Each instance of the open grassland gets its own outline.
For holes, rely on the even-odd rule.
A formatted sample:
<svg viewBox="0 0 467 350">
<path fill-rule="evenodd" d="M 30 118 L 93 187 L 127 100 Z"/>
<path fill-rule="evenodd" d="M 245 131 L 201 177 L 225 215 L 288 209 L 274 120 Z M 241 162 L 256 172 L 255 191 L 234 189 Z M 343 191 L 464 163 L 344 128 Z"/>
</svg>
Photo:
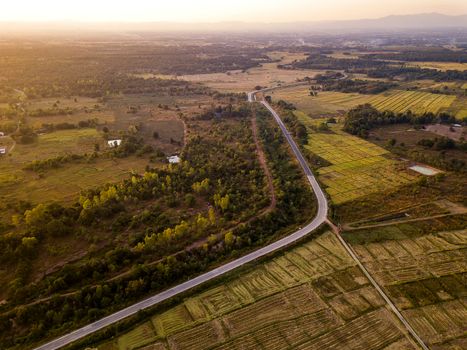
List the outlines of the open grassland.
<svg viewBox="0 0 467 350">
<path fill-rule="evenodd" d="M 465 63 L 451 62 L 406 62 L 405 64 L 408 66 L 418 67 L 423 68 L 430 69 L 434 69 L 442 71 L 453 70 L 457 70 L 462 71 L 467 70 L 467 64 Z"/>
<path fill-rule="evenodd" d="M 116 339 L 101 345 L 97 349 L 110 350 L 148 349 L 183 350 L 230 349 L 234 350 L 261 349 L 411 349 L 417 348 L 404 333 L 392 315 L 384 306 L 384 302 L 379 296 L 331 232 L 327 232 L 316 239 L 293 249 L 206 291 L 189 298 L 171 309 L 154 316 L 148 321 Z"/>
<path fill-rule="evenodd" d="M 60 108 L 69 108 L 73 110 L 72 114 L 52 116 L 26 117 L 27 125 L 39 129 L 45 124 L 71 123 L 77 125 L 80 120 L 97 119 L 99 125 L 95 128 L 71 129 L 39 134 L 36 142 L 29 144 L 16 143 L 9 137 L 0 137 L 0 146 L 7 146 L 8 155 L 0 157 L 0 197 L 5 203 L 20 200 L 26 200 L 36 203 L 55 200 L 65 202 L 75 199 L 80 190 L 97 187 L 108 182 L 115 182 L 127 177 L 132 172 L 142 173 L 149 162 L 147 157 L 132 157 L 113 159 L 103 155 L 89 161 L 85 161 L 66 163 L 55 169 L 50 169 L 41 174 L 23 169 L 32 162 L 73 154 L 80 155 L 93 153 L 97 144 L 102 152 L 108 148 L 102 132 L 103 127 L 109 129 L 109 137 L 119 138 L 122 131 L 126 132 L 133 127 L 138 127 L 137 137 L 142 137 L 145 143 L 168 154 L 172 154 L 180 150 L 184 142 L 185 126 L 178 113 L 189 115 L 200 110 L 200 104 L 206 105 L 206 100 L 188 97 L 177 98 L 170 96 L 157 97 L 146 95 L 128 96 L 122 95 L 112 98 L 105 104 L 99 104 L 98 99 L 84 98 L 37 99 L 29 100 L 26 107 L 30 110 Z M 136 107 L 136 113 L 128 113 L 129 107 Z M 167 104 L 167 109 L 158 106 Z M 154 137 L 155 131 L 159 137 Z"/>
<path fill-rule="evenodd" d="M 331 132 L 324 133 L 316 132 L 311 129 L 316 124 L 325 121 L 321 119 L 313 119 L 301 113 L 296 113 L 299 120 L 306 125 L 309 132 L 308 144 L 304 146 L 307 150 L 332 164 L 318 170 L 319 179 L 325 186 L 327 192 L 335 204 L 339 204 L 356 199 L 371 193 L 385 191 L 411 182 L 418 178 L 416 174 L 406 169 L 406 164 L 386 157 L 389 152 L 378 146 L 362 139 L 348 134 L 342 131 L 339 124 L 331 126 Z"/>
<path fill-rule="evenodd" d="M 52 132 L 48 134 L 39 135 L 37 142 L 29 145 L 16 144 L 12 152 L 5 156 L 0 158 L 0 198 L 6 202 L 13 200 L 28 200 L 34 203 L 53 200 L 66 201 L 75 197 L 80 190 L 99 186 L 104 183 L 116 181 L 128 176 L 131 170 L 141 172 L 148 163 L 147 159 L 134 157 L 122 159 L 113 159 L 102 157 L 93 160 L 88 163 L 66 164 L 56 169 L 52 169 L 41 175 L 29 170 L 24 170 L 25 166 L 33 161 L 46 159 L 68 154 L 89 154 L 93 152 L 95 144 L 99 144 L 102 150 L 106 147 L 103 139 L 95 129 L 75 129 Z"/>
<path fill-rule="evenodd" d="M 466 108 L 464 103 L 457 103 L 453 105 L 457 99 L 462 99 L 452 95 L 446 95 L 417 91 L 410 91 L 394 90 L 376 95 L 365 95 L 356 93 L 326 92 L 319 92 L 317 96 L 310 96 L 308 86 L 297 86 L 274 91 L 272 95 L 275 100 L 283 99 L 294 104 L 300 109 L 308 113 L 315 114 L 321 114 L 334 113 L 347 110 L 361 104 L 369 103 L 379 110 L 389 110 L 395 112 L 404 112 L 410 110 L 414 113 L 421 114 L 427 112 L 437 113 L 441 111 L 449 111 L 453 113 L 457 113 Z"/>
<path fill-rule="evenodd" d="M 31 126 L 36 130 L 41 128 L 43 124 L 53 124 L 68 123 L 77 125 L 80 121 L 95 120 L 100 124 L 111 124 L 115 121 L 115 117 L 111 111 L 94 111 L 90 113 L 84 112 L 76 112 L 72 114 L 61 115 L 53 116 L 27 117 L 27 124 Z"/>
<path fill-rule="evenodd" d="M 434 226 L 432 221 L 422 223 L 403 224 L 358 231 L 351 231 L 345 234 L 346 238 L 354 242 L 353 247 L 359 257 L 378 283 L 387 289 L 391 298 L 422 338 L 427 342 L 431 349 L 465 349 L 467 344 L 465 338 L 467 330 L 467 294 L 465 284 L 467 273 L 467 229 L 442 231 L 434 233 L 420 232 Z M 465 215 L 456 219 L 443 219 L 447 220 L 456 220 L 457 227 L 465 227 L 466 219 Z"/>
<path fill-rule="evenodd" d="M 67 164 L 62 167 L 50 170 L 44 175 L 40 176 L 30 171 L 22 170 L 17 169 L 14 173 L 10 173 L 0 176 L 4 180 L 0 184 L 0 198 L 6 202 L 12 201 L 25 200 L 36 203 L 55 201 L 64 202 L 69 202 L 76 199 L 79 192 L 83 190 L 97 187 L 103 184 L 116 182 L 129 177 L 132 172 L 139 173 L 144 172 L 145 166 L 149 163 L 147 158 L 131 157 L 119 159 L 100 158 L 87 163 Z"/>
<path fill-rule="evenodd" d="M 278 52 L 270 54 L 271 58 L 279 62 L 264 63 L 260 67 L 256 67 L 243 71 L 238 70 L 225 73 L 215 73 L 177 76 L 165 75 L 152 75 L 144 74 L 146 78 L 154 77 L 170 79 L 177 79 L 204 84 L 216 90 L 224 92 L 234 92 L 241 93 L 252 90 L 257 86 L 265 86 L 269 87 L 281 84 L 293 83 L 298 79 L 302 79 L 306 77 L 313 77 L 321 71 L 309 70 L 288 70 L 278 69 L 276 65 L 290 63 L 295 60 L 299 60 L 304 58 L 303 53 L 295 53 Z"/>
<path fill-rule="evenodd" d="M 67 108 L 75 110 L 83 110 L 87 109 L 92 110 L 101 103 L 95 98 L 84 97 L 80 96 L 69 98 L 62 97 L 58 98 L 44 98 L 30 99 L 25 102 L 25 106 L 30 110 L 40 109 L 44 110 L 54 108 Z"/>
</svg>

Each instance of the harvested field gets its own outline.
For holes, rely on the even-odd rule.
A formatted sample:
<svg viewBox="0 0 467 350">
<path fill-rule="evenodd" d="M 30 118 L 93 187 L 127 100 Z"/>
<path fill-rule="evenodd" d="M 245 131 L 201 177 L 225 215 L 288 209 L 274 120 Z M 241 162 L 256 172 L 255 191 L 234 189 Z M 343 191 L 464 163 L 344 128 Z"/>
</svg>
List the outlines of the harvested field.
<svg viewBox="0 0 467 350">
<path fill-rule="evenodd" d="M 419 235 L 411 238 L 397 238 L 398 234 L 391 236 L 387 235 L 379 236 L 384 238 L 372 243 L 352 245 L 356 252 L 377 282 L 388 290 L 389 295 L 424 341 L 433 349 L 452 349 L 449 344 L 454 344 L 462 341 L 467 331 L 467 315 L 465 281 L 467 270 L 467 229 L 453 231 L 445 231 L 436 233 Z M 351 237 L 353 230 L 345 235 Z M 365 233 L 371 235 L 371 229 Z"/>
<path fill-rule="evenodd" d="M 238 70 L 225 73 L 215 73 L 177 76 L 165 75 L 144 75 L 145 78 L 155 77 L 169 79 L 178 79 L 192 82 L 201 83 L 216 90 L 224 92 L 234 92 L 241 93 L 252 90 L 258 85 L 266 87 L 278 86 L 278 85 L 296 82 L 298 79 L 302 79 L 306 77 L 312 77 L 321 72 L 314 70 L 285 70 L 276 68 L 278 64 L 282 64 L 289 63 L 294 60 L 298 60 L 304 57 L 304 53 L 295 53 L 277 52 L 270 55 L 273 59 L 279 59 L 281 62 L 265 63 L 260 66 L 243 71 Z"/>
<path fill-rule="evenodd" d="M 406 349 L 396 344 L 408 344 L 411 348 L 416 348 L 384 306 L 384 302 L 355 265 L 337 241 L 335 235 L 327 232 L 315 239 L 237 276 L 221 285 L 215 286 L 152 318 L 154 333 L 148 334 L 139 328 L 148 326 L 148 322 L 120 337 L 113 343 L 113 349 L 124 350 L 123 344 L 143 344 L 150 346 L 146 340 L 153 336 L 156 346 L 165 345 L 168 350 L 203 349 L 229 350 L 248 349 L 266 349 L 270 350 L 330 348 L 339 342 L 342 349 L 383 349 L 394 343 L 394 349 Z M 326 265 L 325 269 L 318 269 L 318 265 Z M 106 342 L 105 350 L 111 349 Z"/>
</svg>

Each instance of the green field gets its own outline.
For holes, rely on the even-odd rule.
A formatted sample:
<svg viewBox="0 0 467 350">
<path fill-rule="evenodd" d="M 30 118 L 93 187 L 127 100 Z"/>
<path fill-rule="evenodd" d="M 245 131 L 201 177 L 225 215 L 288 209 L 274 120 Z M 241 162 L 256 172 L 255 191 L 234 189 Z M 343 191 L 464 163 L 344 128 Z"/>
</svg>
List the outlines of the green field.
<svg viewBox="0 0 467 350">
<path fill-rule="evenodd" d="M 409 110 L 417 114 L 422 114 L 427 112 L 438 113 L 439 111 L 448 109 L 456 99 L 456 96 L 450 95 L 433 94 L 431 93 L 415 91 L 396 91 L 386 96 L 384 95 L 379 95 L 376 97 L 369 100 L 369 102 L 376 108 L 380 110 L 390 110 L 394 112 L 405 112 Z"/>
<path fill-rule="evenodd" d="M 128 176 L 131 170 L 142 172 L 148 163 L 147 159 L 134 157 L 119 159 L 113 159 L 102 157 L 95 159 L 88 163 L 75 163 L 65 164 L 61 167 L 49 170 L 41 175 L 31 171 L 24 170 L 25 166 L 34 160 L 42 160 L 68 154 L 76 154 L 93 153 L 96 142 L 102 149 L 106 148 L 105 141 L 95 129 L 74 129 L 54 132 L 47 134 L 39 135 L 37 142 L 29 145 L 16 144 L 12 152 L 0 158 L 0 198 L 6 202 L 10 201 L 27 200 L 35 203 L 54 200 L 67 201 L 74 199 L 80 190 L 99 186 L 104 183 L 117 181 Z M 9 141 L 10 149 L 13 143 Z"/>
<path fill-rule="evenodd" d="M 417 175 L 405 169 L 405 164 L 385 157 L 390 153 L 378 146 L 355 136 L 350 135 L 342 131 L 339 124 L 331 126 L 332 133 L 320 133 L 312 131 L 311 127 L 324 121 L 324 119 L 313 119 L 302 113 L 295 113 L 300 121 L 306 125 L 309 131 L 308 144 L 304 147 L 311 152 L 331 163 L 332 165 L 320 168 L 318 172 L 320 181 L 324 184 L 326 190 L 335 204 L 339 204 L 359 198 L 370 193 L 388 190 L 415 181 Z"/>
<path fill-rule="evenodd" d="M 404 112 L 410 110 L 414 113 L 419 114 L 427 112 L 437 113 L 441 111 L 449 111 L 454 113 L 458 113 L 464 103 L 458 103 L 454 106 L 451 106 L 460 99 L 453 95 L 446 95 L 417 91 L 411 91 L 393 90 L 377 95 L 365 95 L 356 93 L 326 92 L 319 92 L 317 96 L 309 96 L 309 89 L 305 86 L 298 86 L 275 91 L 272 95 L 275 100 L 283 99 L 294 104 L 300 109 L 308 113 L 315 114 L 323 114 L 341 112 L 352 108 L 358 105 L 368 103 L 380 110 L 390 110 L 394 112 Z"/>
<path fill-rule="evenodd" d="M 234 278 L 187 299 L 168 310 L 154 316 L 146 322 L 114 340 L 98 346 L 101 350 L 160 349 L 180 350 L 231 349 L 344 349 L 385 349 L 388 345 L 395 349 L 416 349 L 408 337 L 398 328 L 398 324 L 386 309 L 383 301 L 339 243 L 334 234 L 327 232 L 317 238 L 267 262 L 242 273 Z M 367 329 L 368 322 L 372 324 L 371 329 Z"/>
</svg>

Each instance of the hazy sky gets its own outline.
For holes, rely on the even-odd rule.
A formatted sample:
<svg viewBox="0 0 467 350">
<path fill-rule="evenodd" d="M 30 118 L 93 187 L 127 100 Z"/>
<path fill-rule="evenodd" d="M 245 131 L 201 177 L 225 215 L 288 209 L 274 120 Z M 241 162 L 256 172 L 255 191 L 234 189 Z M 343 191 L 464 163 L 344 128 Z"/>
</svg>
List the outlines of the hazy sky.
<svg viewBox="0 0 467 350">
<path fill-rule="evenodd" d="M 0 21 L 58 21 L 63 20 L 86 21 L 126 21 L 130 22 L 151 21 L 206 22 L 233 21 L 264 22 L 280 22 L 351 19 L 380 17 L 392 14 L 407 14 L 433 12 L 438 12 L 446 14 L 467 14 L 467 0 L 313 0 L 157 0 L 0 0 Z"/>
</svg>

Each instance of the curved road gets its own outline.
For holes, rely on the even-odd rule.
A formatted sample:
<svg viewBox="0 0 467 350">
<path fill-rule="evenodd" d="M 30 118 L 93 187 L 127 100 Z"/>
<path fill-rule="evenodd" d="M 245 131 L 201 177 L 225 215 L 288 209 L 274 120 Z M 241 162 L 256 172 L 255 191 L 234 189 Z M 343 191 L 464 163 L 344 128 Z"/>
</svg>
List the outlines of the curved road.
<svg viewBox="0 0 467 350">
<path fill-rule="evenodd" d="M 310 184 L 317 198 L 318 206 L 318 211 L 316 216 L 309 224 L 290 235 L 262 248 L 190 280 L 132 305 L 128 307 L 79 329 L 36 348 L 35 350 L 55 350 L 93 333 L 134 314 L 141 310 L 148 308 L 199 285 L 222 275 L 259 258 L 291 244 L 302 238 L 317 228 L 327 220 L 328 204 L 327 199 L 311 171 L 306 161 L 278 115 L 265 101 L 260 102 L 271 112 L 281 129 L 305 173 Z M 252 102 L 256 101 L 255 96 L 256 92 L 249 92 L 247 101 Z"/>
<path fill-rule="evenodd" d="M 327 199 L 311 171 L 306 161 L 279 116 L 266 101 L 260 101 L 269 110 L 277 122 L 305 173 L 308 180 L 316 196 L 318 204 L 318 211 L 316 216 L 309 224 L 290 235 L 269 245 L 192 279 L 137 303 L 95 322 L 41 346 L 34 350 L 54 350 L 60 348 L 134 314 L 141 310 L 148 308 L 210 280 L 220 276 L 243 265 L 289 245 L 304 237 L 325 222 L 329 223 L 333 228 L 341 244 L 356 262 L 359 267 L 407 330 L 423 350 L 430 350 L 405 318 L 359 260 L 352 248 L 348 245 L 334 226 L 327 221 L 328 204 Z M 248 93 L 248 102 L 255 102 L 257 91 Z M 271 89 L 264 89 L 265 92 Z"/>
</svg>

